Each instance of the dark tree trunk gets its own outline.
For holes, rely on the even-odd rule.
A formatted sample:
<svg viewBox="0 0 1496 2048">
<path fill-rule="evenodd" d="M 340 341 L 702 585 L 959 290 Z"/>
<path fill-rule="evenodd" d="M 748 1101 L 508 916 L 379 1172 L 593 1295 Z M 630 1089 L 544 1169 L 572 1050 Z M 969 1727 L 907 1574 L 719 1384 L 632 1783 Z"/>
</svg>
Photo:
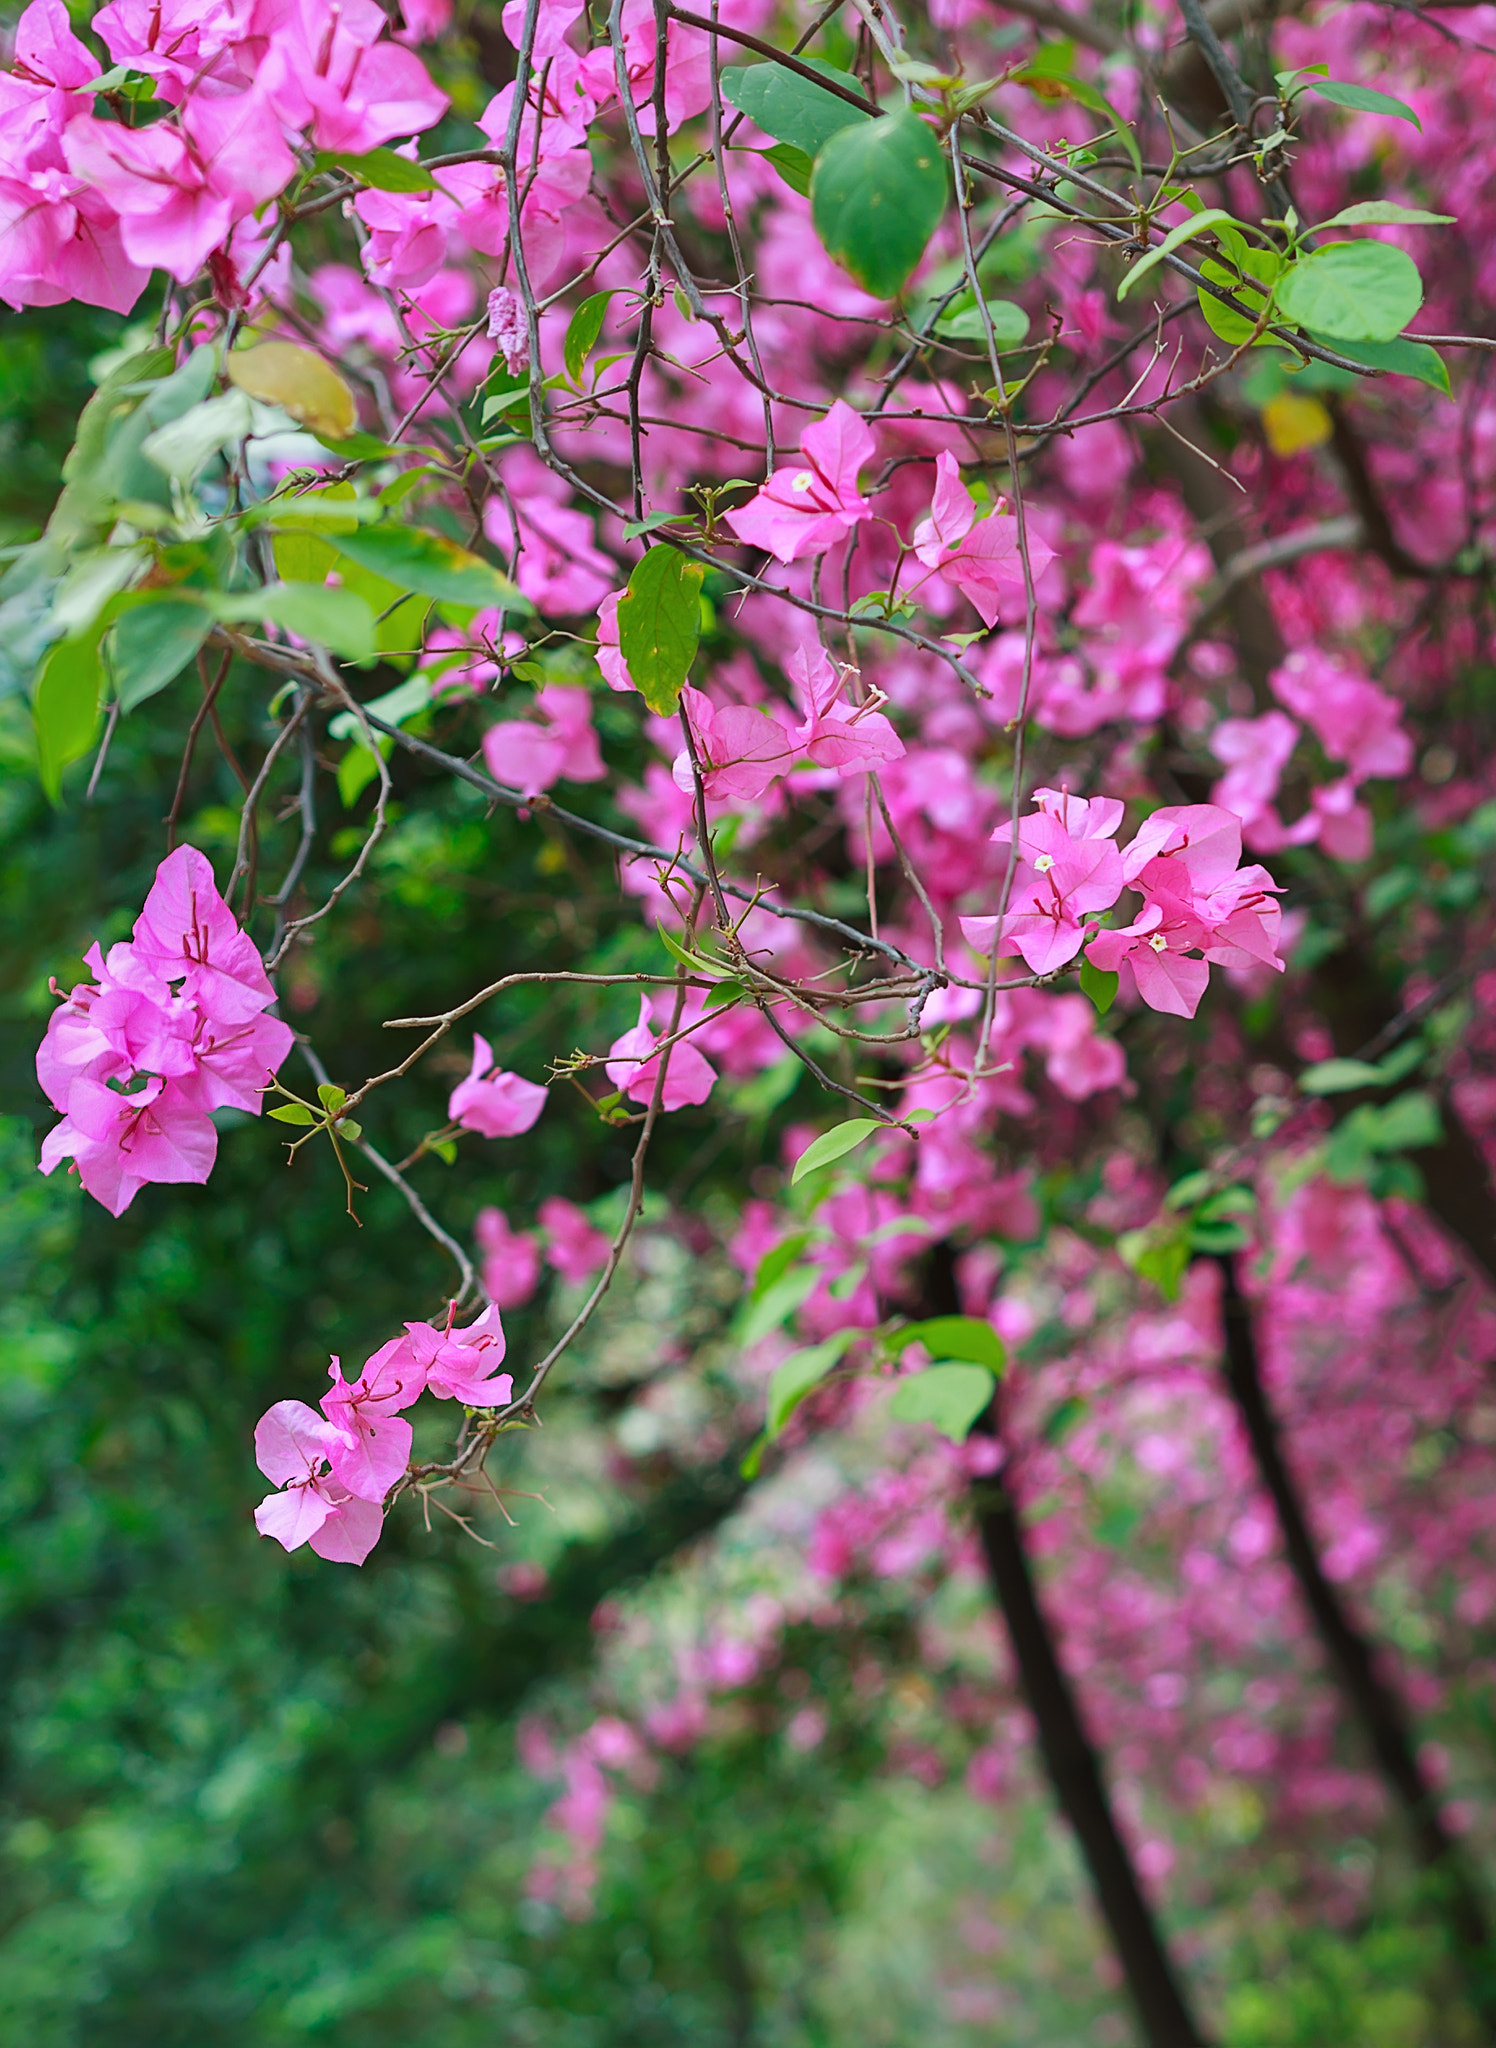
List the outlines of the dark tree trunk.
<svg viewBox="0 0 1496 2048">
<path fill-rule="evenodd" d="M 1038 1601 L 1015 1507 L 998 1479 L 975 1482 L 973 1491 L 978 1527 L 992 1585 L 1003 1614 L 1025 1698 L 1037 1724 L 1041 1752 L 1056 1795 L 1086 1860 L 1098 1903 L 1135 2006 L 1143 2038 L 1151 2048 L 1202 2048 L 1205 2040 L 1187 2005 L 1179 1980 L 1115 1820 L 1097 1758 Z"/>
<path fill-rule="evenodd" d="M 1354 1624 L 1324 1572 L 1283 1449 L 1280 1430 L 1263 1388 L 1250 1307 L 1238 1288 L 1234 1257 L 1220 1254 L 1227 1380 L 1249 1439 L 1260 1478 L 1272 1498 L 1288 1560 L 1339 1683 L 1370 1744 L 1383 1777 L 1407 1815 L 1417 1850 L 1461 1954 L 1472 2000 L 1492 2038 L 1496 2038 L 1496 1972 L 1483 1900 L 1460 1850 L 1443 1823 L 1437 1794 L 1419 1766 L 1412 1733 L 1400 1700 L 1379 1672 L 1372 1646 Z"/>
<path fill-rule="evenodd" d="M 1114 1816 L 1098 1757 L 1039 1602 L 1016 1508 L 999 1475 L 972 1481 L 972 1504 L 991 1584 L 1005 1623 L 1022 1691 L 1037 1726 L 1040 1752 L 1057 1799 L 1084 1856 L 1099 1908 L 1130 1993 L 1146 2048 L 1207 2048 L 1207 2039 L 1191 2016 L 1178 1976 Z M 941 1242 L 930 1250 L 921 1315 L 959 1313 L 951 1245 Z M 973 1432 L 1000 1441 L 999 1398 L 995 1399 Z"/>
</svg>

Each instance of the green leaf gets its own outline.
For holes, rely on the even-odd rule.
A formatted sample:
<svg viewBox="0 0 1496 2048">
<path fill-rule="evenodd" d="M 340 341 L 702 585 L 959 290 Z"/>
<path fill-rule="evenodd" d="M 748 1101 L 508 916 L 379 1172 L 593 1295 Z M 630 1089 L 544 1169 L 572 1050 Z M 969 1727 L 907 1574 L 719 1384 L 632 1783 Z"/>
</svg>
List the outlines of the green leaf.
<svg viewBox="0 0 1496 2048">
<path fill-rule="evenodd" d="M 976 1421 L 990 1403 L 995 1386 L 994 1376 L 982 1366 L 962 1363 L 934 1364 L 917 1376 L 900 1382 L 889 1405 L 890 1417 L 903 1422 L 929 1422 L 955 1443 L 964 1441 Z"/>
<path fill-rule="evenodd" d="M 101 675 L 99 655 L 99 630 L 78 639 L 60 641 L 50 650 L 39 674 L 33 698 L 33 713 L 37 734 L 40 780 L 51 803 L 59 805 L 63 769 L 89 751 L 96 726 Z"/>
<path fill-rule="evenodd" d="M 1083 956 L 1080 964 L 1079 975 L 1080 990 L 1090 999 L 1099 1015 L 1105 1015 L 1114 1003 L 1121 978 L 1117 972 L 1101 970 L 1092 963 L 1088 956 Z"/>
<path fill-rule="evenodd" d="M 1310 330 L 1313 338 L 1335 348 L 1337 352 L 1373 370 L 1413 378 L 1439 391 L 1447 397 L 1452 396 L 1448 369 L 1439 353 L 1428 344 L 1403 336 L 1386 342 L 1351 341 L 1315 334 Z"/>
<path fill-rule="evenodd" d="M 1312 80 L 1304 88 L 1335 105 L 1354 110 L 1378 113 L 1408 121 L 1421 131 L 1421 123 L 1417 114 L 1407 103 L 1374 89 L 1357 84 L 1326 80 Z"/>
<path fill-rule="evenodd" d="M 635 567 L 617 610 L 619 649 L 630 676 L 649 709 L 667 717 L 675 711 L 699 643 L 701 627 L 700 591 L 705 569 L 666 544 L 652 547 Z"/>
<path fill-rule="evenodd" d="M 207 604 L 214 616 L 229 622 L 273 621 L 300 638 L 322 645 L 352 662 L 372 659 L 376 651 L 373 614 L 366 601 L 355 593 L 334 586 L 286 582 L 244 592 L 207 594 Z"/>
<path fill-rule="evenodd" d="M 725 964 L 699 952 L 694 952 L 675 939 L 657 918 L 656 927 L 659 936 L 671 956 L 694 973 L 716 976 L 727 971 Z"/>
<path fill-rule="evenodd" d="M 164 597 L 122 611 L 104 647 L 113 690 L 123 712 L 129 712 L 170 684 L 194 658 L 211 629 L 212 619 L 202 604 L 188 599 Z"/>
<path fill-rule="evenodd" d="M 1411 1091 L 1393 1100 L 1377 1113 L 1378 1120 L 1374 1142 L 1377 1150 L 1387 1152 L 1415 1149 L 1437 1144 L 1443 1132 L 1438 1108 L 1433 1096 L 1425 1091 Z"/>
<path fill-rule="evenodd" d="M 1286 318 L 1332 340 L 1387 342 L 1395 338 L 1420 309 L 1424 293 L 1416 265 L 1403 250 L 1374 240 L 1329 243 L 1292 264 L 1277 285 L 1277 303 Z"/>
<path fill-rule="evenodd" d="M 323 447 L 346 461 L 364 461 L 406 453 L 377 437 L 360 431 L 339 438 L 326 434 L 318 434 L 317 438 Z"/>
<path fill-rule="evenodd" d="M 1316 226 L 1315 233 L 1339 226 L 1364 225 L 1421 225 L 1454 224 L 1456 218 L 1384 200 L 1357 202 Z"/>
<path fill-rule="evenodd" d="M 987 1322 L 974 1316 L 946 1315 L 915 1323 L 899 1331 L 894 1341 L 900 1351 L 917 1341 L 923 1344 L 935 1361 L 958 1361 L 979 1364 L 1000 1377 L 1006 1366 L 1006 1352 L 1001 1339 Z"/>
<path fill-rule="evenodd" d="M 764 1255 L 756 1272 L 750 1299 L 758 1301 L 797 1259 L 810 1241 L 811 1232 L 801 1231 L 790 1235 Z"/>
<path fill-rule="evenodd" d="M 1172 228 L 1160 243 L 1150 249 L 1128 272 L 1118 287 L 1117 296 L 1119 302 L 1128 295 L 1141 278 L 1177 249 L 1198 235 L 1222 223 L 1239 229 L 1240 225 L 1230 213 L 1218 208 L 1208 208 Z"/>
<path fill-rule="evenodd" d="M 827 252 L 875 297 L 887 299 L 899 293 L 919 262 L 944 213 L 949 189 L 946 171 L 934 133 L 917 114 L 906 112 L 844 128 L 830 138 L 816 159 L 811 196 L 814 227 Z"/>
<path fill-rule="evenodd" d="M 962 295 L 966 303 L 957 302 L 936 321 L 935 332 L 942 337 L 986 342 L 986 331 L 982 311 L 969 292 Z M 1029 318 L 1024 309 L 1013 302 L 1001 299 L 986 300 L 987 315 L 990 320 L 996 345 L 1000 349 L 1015 348 L 1023 342 L 1029 330 Z"/>
<path fill-rule="evenodd" d="M 318 1120 L 310 1109 L 299 1103 L 287 1103 L 271 1109 L 268 1115 L 273 1119 L 291 1125 L 311 1127 L 315 1125 Z"/>
<path fill-rule="evenodd" d="M 1203 278 L 1232 293 L 1255 314 L 1259 313 L 1284 265 L 1276 251 L 1243 246 L 1231 252 L 1236 268 L 1207 257 L 1199 265 Z M 1199 286 L 1196 293 L 1202 314 L 1211 330 L 1234 348 L 1244 344 L 1253 334 L 1256 321 L 1226 305 Z M 1258 342 L 1268 342 L 1272 337 L 1261 335 Z"/>
<path fill-rule="evenodd" d="M 794 1313 L 814 1290 L 822 1276 L 818 1266 L 796 1268 L 782 1275 L 766 1289 L 762 1296 L 748 1304 L 735 1321 L 733 1328 L 734 1341 L 743 1349 L 750 1348 Z"/>
<path fill-rule="evenodd" d="M 772 62 L 724 69 L 721 74 L 722 96 L 778 142 L 789 144 L 814 159 L 832 137 L 849 126 L 868 123 L 872 116 L 833 93 L 824 90 L 798 74 Z M 860 80 L 822 60 L 811 58 L 803 60 L 813 69 L 844 88 L 863 96 Z"/>
<path fill-rule="evenodd" d="M 585 299 L 572 315 L 563 344 L 563 355 L 566 372 L 573 385 L 580 389 L 581 373 L 600 336 L 607 310 L 615 291 L 606 289 Z"/>
<path fill-rule="evenodd" d="M 849 1345 L 864 1333 L 859 1329 L 840 1330 L 822 1343 L 792 1353 L 780 1363 L 772 1375 L 768 1387 L 766 1429 L 770 1439 L 777 1437 L 798 1405 L 840 1360 Z"/>
<path fill-rule="evenodd" d="M 1382 1085 L 1383 1078 L 1376 1065 L 1353 1058 L 1331 1058 L 1309 1067 L 1299 1077 L 1298 1084 L 1302 1092 L 1312 1095 L 1326 1095 Z"/>
<path fill-rule="evenodd" d="M 362 1126 L 355 1119 L 340 1119 L 335 1126 L 336 1134 L 340 1137 L 352 1142 L 359 1140 L 363 1134 Z"/>
<path fill-rule="evenodd" d="M 352 809 L 365 788 L 379 777 L 378 757 L 360 742 L 356 742 L 347 749 L 339 763 L 336 778 L 341 804 L 346 811 Z M 380 739 L 379 744 L 380 752 L 387 758 L 393 743 L 387 739 Z"/>
<path fill-rule="evenodd" d="M 324 1083 L 318 1085 L 318 1098 L 324 1108 L 330 1111 L 340 1109 L 347 1100 L 346 1091 L 336 1084 Z"/>
<path fill-rule="evenodd" d="M 388 725 L 400 725 L 430 705 L 430 684 L 427 675 L 417 675 L 365 703 L 362 709 Z M 360 738 L 362 730 L 358 717 L 351 711 L 342 711 L 329 722 L 328 732 L 332 738 L 342 740 Z"/>
<path fill-rule="evenodd" d="M 429 171 L 387 147 L 378 147 L 365 153 L 319 152 L 315 161 L 316 171 L 341 170 L 373 189 L 389 193 L 406 194 L 437 191 L 439 187 Z"/>
<path fill-rule="evenodd" d="M 835 1162 L 860 1145 L 874 1132 L 884 1126 L 876 1119 L 858 1118 L 847 1121 L 822 1134 L 814 1140 L 796 1162 L 791 1178 L 791 1185 L 796 1184 L 817 1168 Z"/>
<path fill-rule="evenodd" d="M 515 585 L 496 568 L 444 536 L 425 529 L 389 523 L 338 536 L 337 545 L 342 554 L 401 588 L 438 600 L 484 608 L 498 607 L 515 612 L 532 609 Z"/>
<path fill-rule="evenodd" d="M 814 166 L 814 158 L 804 150 L 789 143 L 777 143 L 761 153 L 773 165 L 786 184 L 800 196 L 809 197 Z M 848 113 L 856 111 L 849 108 Z"/>
<path fill-rule="evenodd" d="M 141 444 L 141 454 L 185 489 L 190 487 L 208 460 L 245 438 L 252 428 L 251 400 L 241 391 L 233 390 L 200 402 L 171 423 L 152 432 Z"/>
<path fill-rule="evenodd" d="M 671 514 L 667 512 L 655 512 L 637 521 L 626 522 L 623 528 L 624 540 L 632 540 L 654 532 L 664 526 L 674 524 L 690 525 L 691 514 Z"/>
<path fill-rule="evenodd" d="M 1067 1396 L 1059 1402 L 1049 1414 L 1041 1426 L 1040 1434 L 1049 1444 L 1058 1445 L 1087 1412 L 1087 1402 L 1078 1396 Z"/>
<path fill-rule="evenodd" d="M 1435 1099 L 1425 1091 L 1412 1091 L 1381 1107 L 1363 1103 L 1336 1127 L 1324 1149 L 1325 1174 L 1338 1185 L 1375 1181 L 1379 1156 L 1436 1144 L 1442 1135 L 1439 1114 Z"/>
</svg>

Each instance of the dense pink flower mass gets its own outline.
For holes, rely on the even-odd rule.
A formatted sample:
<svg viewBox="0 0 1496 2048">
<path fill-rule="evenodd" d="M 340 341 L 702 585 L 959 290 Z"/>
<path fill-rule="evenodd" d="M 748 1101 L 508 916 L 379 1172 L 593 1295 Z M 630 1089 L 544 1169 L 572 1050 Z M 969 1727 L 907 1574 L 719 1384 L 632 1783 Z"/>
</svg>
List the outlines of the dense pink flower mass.
<svg viewBox="0 0 1496 2048">
<path fill-rule="evenodd" d="M 115 64 L 149 75 L 173 112 L 143 128 L 97 117 L 85 86 L 99 68 L 72 30 L 60 0 L 33 0 L 16 27 L 14 69 L 0 84 L 0 297 L 13 306 L 57 303 L 69 297 L 128 312 L 157 267 L 186 284 L 214 257 L 232 271 L 227 249 L 234 230 L 285 189 L 296 173 L 295 147 L 359 153 L 430 127 L 447 106 L 417 57 L 388 39 L 389 19 L 373 0 L 210 0 L 202 6 L 183 0 L 113 0 L 92 21 Z"/>
<path fill-rule="evenodd" d="M 217 1135 L 210 1112 L 227 1106 L 259 1115 L 265 1090 L 289 1052 L 294 1036 L 287 1025 L 265 1013 L 275 997 L 256 947 L 241 930 L 217 890 L 209 860 L 191 846 L 181 846 L 162 862 L 129 941 L 114 945 L 105 958 L 95 944 L 86 957 L 95 980 L 76 985 L 51 1018 L 36 1061 L 40 1085 L 63 1118 L 42 1143 L 41 1170 L 49 1174 L 62 1159 L 72 1160 L 84 1187 L 117 1217 L 147 1182 L 206 1182 L 216 1157 Z"/>
</svg>

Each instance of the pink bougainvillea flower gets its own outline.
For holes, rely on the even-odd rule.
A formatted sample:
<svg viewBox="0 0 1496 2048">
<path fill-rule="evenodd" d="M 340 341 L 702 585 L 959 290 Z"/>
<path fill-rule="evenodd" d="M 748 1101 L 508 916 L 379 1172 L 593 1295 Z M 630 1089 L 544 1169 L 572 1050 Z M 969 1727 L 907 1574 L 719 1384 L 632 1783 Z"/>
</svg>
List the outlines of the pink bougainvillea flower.
<svg viewBox="0 0 1496 2048">
<path fill-rule="evenodd" d="M 243 1021 L 221 1022 L 202 1011 L 195 1003 L 196 1027 L 188 1049 L 192 1061 L 191 1074 L 181 1085 L 204 1110 L 232 1107 L 257 1116 L 262 1108 L 264 1090 L 291 1050 L 295 1035 L 286 1023 L 261 1013 Z"/>
<path fill-rule="evenodd" d="M 501 1407 L 512 1398 L 512 1376 L 497 1372 L 505 1357 L 506 1343 L 498 1306 L 491 1304 L 464 1329 L 412 1322 L 406 1326 L 414 1352 L 424 1367 L 427 1390 L 441 1398 L 451 1398 L 473 1407 Z"/>
<path fill-rule="evenodd" d="M 452 20 L 453 8 L 452 0 L 401 0 L 402 27 L 394 32 L 396 40 L 411 45 L 433 41 L 445 33 Z"/>
<path fill-rule="evenodd" d="M 756 801 L 776 777 L 789 769 L 797 755 L 796 742 L 784 726 L 764 712 L 746 705 L 715 706 L 706 694 L 687 685 L 680 699 L 689 717 L 706 796 L 714 800 Z M 677 786 L 688 794 L 695 790 L 690 754 L 683 750 L 674 761 L 672 773 Z"/>
<path fill-rule="evenodd" d="M 1039 808 L 1018 822 L 1018 861 L 1001 934 L 1002 943 L 1016 949 L 1036 974 L 1051 974 L 1074 958 L 1084 942 L 1086 915 L 1111 908 L 1123 888 L 1123 861 L 1112 839 L 1122 816 L 1122 805 L 1114 800 L 1080 800 L 1045 789 Z M 962 916 L 961 925 L 967 940 L 983 952 L 993 948 L 997 924 L 994 916 Z M 1011 840 L 1011 824 L 1004 824 L 991 835 L 999 843 Z"/>
<path fill-rule="evenodd" d="M 1283 970 L 1276 948 L 1282 913 L 1273 898 L 1277 887 L 1261 866 L 1240 867 L 1241 823 L 1235 814 L 1217 805 L 1163 807 L 1147 818 L 1122 857 L 1128 883 L 1144 894 L 1143 910 L 1130 926 L 1097 932 L 1088 943 L 1088 958 L 1100 970 L 1115 972 L 1128 965 L 1144 1003 L 1157 1010 L 1192 1018 L 1208 983 L 1208 962 L 1239 967 L 1255 963 Z"/>
<path fill-rule="evenodd" d="M 638 1023 L 613 1042 L 605 1068 L 611 1082 L 633 1100 L 646 1105 L 653 1101 L 660 1063 L 656 1037 L 651 1027 L 652 1005 L 649 996 L 641 996 Z M 716 1071 L 688 1039 L 676 1042 L 669 1050 L 661 1106 L 667 1112 L 706 1101 L 715 1085 Z"/>
<path fill-rule="evenodd" d="M 427 1373 L 409 1332 L 375 1350 L 355 1382 L 343 1380 L 340 1361 L 334 1356 L 329 1369 L 332 1385 L 319 1404 L 337 1433 L 338 1441 L 330 1453 L 334 1478 L 359 1498 L 381 1502 L 409 1463 L 412 1438 L 411 1426 L 399 1418 L 399 1411 L 413 1405 L 425 1387 Z"/>
<path fill-rule="evenodd" d="M 180 846 L 162 862 L 132 934 L 132 948 L 163 980 L 182 983 L 183 993 L 200 1004 L 205 1013 L 224 1022 L 247 1021 L 275 998 L 255 944 L 241 930 L 217 889 L 211 864 L 197 848 Z"/>
<path fill-rule="evenodd" d="M 484 759 L 496 780 L 529 796 L 539 794 L 559 780 L 596 781 L 606 774 L 591 719 L 589 692 L 582 688 L 550 684 L 536 691 L 535 704 L 543 722 L 507 720 L 490 727 L 483 737 Z"/>
<path fill-rule="evenodd" d="M 1099 932 L 1091 939 L 1086 954 L 1094 966 L 1106 972 L 1118 972 L 1125 962 L 1131 967 L 1141 998 L 1152 1009 L 1185 1017 L 1193 1017 L 1210 978 L 1208 964 L 1196 954 L 1204 938 L 1204 929 L 1184 899 L 1163 891 L 1151 897 L 1132 926 Z"/>
<path fill-rule="evenodd" d="M 837 666 L 819 643 L 798 648 L 784 664 L 805 715 L 803 722 L 790 737 L 791 747 L 816 767 L 834 769 L 845 778 L 902 758 L 906 750 L 889 720 L 875 707 L 883 700 L 875 695 L 864 705 L 855 707 L 845 702 L 841 694 L 853 670 Z"/>
<path fill-rule="evenodd" d="M 49 1175 L 64 1158 L 74 1161 L 82 1186 L 116 1218 L 123 1213 L 143 1184 L 206 1183 L 217 1155 L 217 1129 L 179 1082 L 150 1078 L 131 1093 L 123 1093 L 81 1074 L 68 1089 L 66 1116 L 47 1135 L 41 1147 L 40 1170 Z"/>
<path fill-rule="evenodd" d="M 545 1257 L 567 1284 L 580 1284 L 606 1264 L 611 1248 L 609 1238 L 590 1223 L 581 1209 L 560 1197 L 549 1197 L 539 1205 L 538 1219 L 547 1241 Z"/>
<path fill-rule="evenodd" d="M 156 79 L 159 97 L 178 104 L 198 80 L 234 70 L 218 61 L 247 35 L 247 10 L 235 0 L 112 0 L 92 18 L 90 26 L 104 43 L 113 62 Z"/>
<path fill-rule="evenodd" d="M 528 330 L 522 302 L 516 293 L 502 285 L 490 292 L 487 302 L 488 334 L 504 357 L 506 367 L 512 376 L 529 367 L 530 356 Z"/>
<path fill-rule="evenodd" d="M 210 253 L 226 241 L 235 223 L 278 194 L 295 174 L 296 166 L 273 110 L 259 93 L 249 92 L 222 98 L 195 96 L 182 110 L 176 123 L 163 121 L 139 130 L 88 115 L 71 121 L 62 140 L 69 167 L 119 215 L 123 250 L 133 265 L 163 268 L 184 284 L 196 277 Z"/>
<path fill-rule="evenodd" d="M 611 690 L 621 692 L 632 690 L 635 686 L 620 649 L 617 615 L 619 602 L 625 594 L 625 590 L 614 590 L 604 597 L 599 607 L 596 657 L 599 669 Z"/>
<path fill-rule="evenodd" d="M 1287 709 L 1311 728 L 1331 758 L 1345 763 L 1356 780 L 1400 777 L 1408 774 L 1413 762 L 1413 741 L 1400 725 L 1403 706 L 1393 697 L 1344 664 L 1314 648 L 1297 649 L 1269 678 L 1271 688 Z"/>
<path fill-rule="evenodd" d="M 777 469 L 748 505 L 727 515 L 727 522 L 744 543 L 764 548 L 787 565 L 806 553 L 823 552 L 871 511 L 871 503 L 858 489 L 858 472 L 874 455 L 874 438 L 859 414 L 838 398 L 823 419 L 808 427 L 800 443 L 804 465 Z"/>
<path fill-rule="evenodd" d="M 502 1310 L 519 1307 L 533 1296 L 540 1276 L 541 1252 L 533 1235 L 512 1231 L 503 1212 L 491 1206 L 480 1209 L 474 1225 L 474 1235 L 482 1256 L 482 1279 L 484 1291 L 494 1306 Z"/>
<path fill-rule="evenodd" d="M 484 512 L 485 530 L 492 544 L 506 556 L 519 547 L 515 576 L 523 593 L 545 617 L 595 616 L 614 584 L 616 565 L 596 547 L 593 521 L 583 512 L 562 501 L 566 489 L 524 449 L 506 462 L 504 472 L 510 502 L 506 505 L 497 493 L 489 499 Z"/>
<path fill-rule="evenodd" d="M 198 850 L 183 846 L 163 862 L 129 942 L 116 943 L 105 958 L 95 944 L 86 957 L 96 983 L 77 985 L 51 1017 L 36 1060 L 38 1080 L 64 1120 L 43 1143 L 40 1170 L 50 1173 L 62 1159 L 73 1159 L 84 1187 L 117 1216 L 146 1182 L 205 1182 L 216 1157 L 217 1134 L 208 1113 L 229 1105 L 258 1115 L 266 1087 L 294 1042 L 289 1026 L 263 1012 L 274 996 L 258 953 L 217 893 L 209 864 Z"/>
<path fill-rule="evenodd" d="M 279 0 L 266 54 L 255 77 L 287 131 L 304 131 L 317 149 L 361 154 L 394 139 L 422 133 L 440 119 L 449 104 L 413 53 L 381 38 L 389 20 L 376 0 L 342 0 L 337 11 L 329 11 L 320 0 Z"/>
<path fill-rule="evenodd" d="M 961 481 L 958 465 L 947 450 L 937 457 L 937 479 L 930 515 L 915 528 L 912 552 L 929 569 L 938 572 L 968 597 L 988 628 L 997 625 L 1003 592 L 1024 591 L 1024 577 L 1017 520 L 997 507 L 984 520 L 977 521 L 975 502 Z M 1028 533 L 1028 549 L 1031 572 L 1036 580 L 1053 561 L 1053 550 L 1032 531 Z"/>
<path fill-rule="evenodd" d="M 328 1468 L 340 1433 L 301 1401 L 287 1400 L 274 1404 L 261 1419 L 254 1434 L 258 1468 L 281 1489 L 267 1497 L 254 1512 L 258 1532 L 279 1541 L 288 1552 L 307 1542 L 326 1560 L 361 1564 L 377 1542 L 383 1525 L 380 1505 L 357 1497 L 337 1482 Z"/>
<path fill-rule="evenodd" d="M 1144 821 L 1122 856 L 1125 881 L 1135 884 L 1145 868 L 1158 859 L 1167 861 L 1171 869 L 1189 879 L 1176 884 L 1186 896 L 1196 890 L 1211 888 L 1226 880 L 1239 866 L 1242 838 L 1240 818 L 1217 804 L 1160 807 Z"/>
<path fill-rule="evenodd" d="M 472 1067 L 468 1078 L 459 1084 L 448 1101 L 449 1120 L 491 1138 L 516 1136 L 530 1129 L 540 1116 L 547 1098 L 547 1089 L 508 1071 L 495 1072 L 491 1047 L 482 1036 L 475 1034 Z"/>
</svg>

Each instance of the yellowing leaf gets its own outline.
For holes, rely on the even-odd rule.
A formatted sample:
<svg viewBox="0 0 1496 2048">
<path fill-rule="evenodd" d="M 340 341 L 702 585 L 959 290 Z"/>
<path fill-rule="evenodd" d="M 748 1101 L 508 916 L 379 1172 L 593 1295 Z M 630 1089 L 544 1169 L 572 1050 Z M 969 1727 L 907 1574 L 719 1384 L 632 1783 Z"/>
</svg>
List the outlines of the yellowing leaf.
<svg viewBox="0 0 1496 2048">
<path fill-rule="evenodd" d="M 1314 396 L 1285 390 L 1263 404 L 1261 416 L 1270 448 L 1276 456 L 1287 457 L 1330 441 L 1333 431 L 1331 419 L 1324 405 Z"/>
<path fill-rule="evenodd" d="M 354 394 L 340 375 L 320 356 L 289 342 L 270 340 L 230 353 L 225 370 L 229 381 L 248 396 L 268 404 L 278 405 L 313 433 L 336 440 L 345 439 L 358 426 Z"/>
</svg>

